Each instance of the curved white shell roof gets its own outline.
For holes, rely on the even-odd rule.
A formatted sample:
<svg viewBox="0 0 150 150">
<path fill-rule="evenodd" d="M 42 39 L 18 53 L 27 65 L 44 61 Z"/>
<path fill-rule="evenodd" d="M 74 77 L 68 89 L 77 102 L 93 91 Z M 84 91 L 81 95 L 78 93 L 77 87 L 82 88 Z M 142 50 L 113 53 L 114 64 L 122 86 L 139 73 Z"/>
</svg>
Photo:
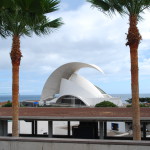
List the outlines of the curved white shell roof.
<svg viewBox="0 0 150 150">
<path fill-rule="evenodd" d="M 61 98 L 69 95 L 72 96 L 79 98 L 86 106 L 94 106 L 98 103 L 102 102 L 103 101 L 110 101 L 114 103 L 119 106 L 123 105 L 122 104 L 120 100 L 121 99 L 114 98 L 107 94 L 103 94 L 99 89 L 86 79 L 78 74 L 74 73 L 69 79 L 69 80 L 62 78 L 61 81 L 59 94 L 59 98 L 57 99 L 56 103 L 58 102 L 59 104 Z"/>
<path fill-rule="evenodd" d="M 41 100 L 46 100 L 52 98 L 55 94 L 59 93 L 61 80 L 63 78 L 68 80 L 71 76 L 73 74 L 79 70 L 79 69 L 88 67 L 89 68 L 93 68 L 103 73 L 103 72 L 98 66 L 84 63 L 78 62 L 71 62 L 73 63 L 68 63 L 63 65 L 58 68 L 50 75 L 45 84 L 42 92 Z"/>
</svg>

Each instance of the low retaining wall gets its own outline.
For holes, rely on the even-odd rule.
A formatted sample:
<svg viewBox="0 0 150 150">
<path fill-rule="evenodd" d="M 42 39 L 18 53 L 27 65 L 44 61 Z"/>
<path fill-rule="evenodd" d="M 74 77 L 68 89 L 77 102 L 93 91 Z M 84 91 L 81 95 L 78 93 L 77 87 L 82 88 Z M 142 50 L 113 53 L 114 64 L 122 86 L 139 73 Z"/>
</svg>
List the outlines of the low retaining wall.
<svg viewBox="0 0 150 150">
<path fill-rule="evenodd" d="M 0 137 L 0 150 L 150 150 L 150 142 L 148 141 L 122 141 L 112 140 L 114 141 L 106 140 L 90 140 L 72 139 L 59 139 L 41 138 L 22 138 L 4 137 Z"/>
</svg>

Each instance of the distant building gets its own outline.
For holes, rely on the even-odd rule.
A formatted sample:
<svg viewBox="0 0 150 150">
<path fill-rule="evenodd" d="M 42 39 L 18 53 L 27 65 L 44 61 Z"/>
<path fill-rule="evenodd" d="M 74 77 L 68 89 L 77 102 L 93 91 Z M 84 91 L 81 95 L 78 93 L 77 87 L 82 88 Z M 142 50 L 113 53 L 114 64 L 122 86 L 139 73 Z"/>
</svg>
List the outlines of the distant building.
<svg viewBox="0 0 150 150">
<path fill-rule="evenodd" d="M 37 107 L 39 103 L 39 101 L 37 100 L 25 100 L 21 102 L 20 103 L 21 106 L 30 107 Z"/>
<path fill-rule="evenodd" d="M 102 102 L 103 101 L 110 101 L 119 106 L 122 106 L 122 102 L 120 98 L 115 98 L 111 96 L 106 93 L 100 88 L 94 85 L 89 81 L 77 73 L 78 70 L 87 67 L 95 69 L 103 73 L 103 71 L 97 66 L 79 62 L 71 62 L 73 63 L 68 63 L 63 65 L 58 68 L 50 75 L 45 84 L 42 92 L 41 99 L 39 103 L 41 105 L 52 105 L 52 103 L 57 105 L 74 106 L 80 107 L 81 106 L 91 107 L 98 103 Z"/>
</svg>

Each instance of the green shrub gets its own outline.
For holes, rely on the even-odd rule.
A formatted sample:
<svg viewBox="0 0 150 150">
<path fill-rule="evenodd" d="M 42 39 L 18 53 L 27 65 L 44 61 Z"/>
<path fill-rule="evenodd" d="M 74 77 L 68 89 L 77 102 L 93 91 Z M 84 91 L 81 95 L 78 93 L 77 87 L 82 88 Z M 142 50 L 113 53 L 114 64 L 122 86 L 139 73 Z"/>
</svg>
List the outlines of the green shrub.
<svg viewBox="0 0 150 150">
<path fill-rule="evenodd" d="M 140 104 L 140 107 L 148 107 L 150 106 L 146 106 L 145 104 Z"/>
<path fill-rule="evenodd" d="M 104 101 L 102 102 L 101 102 L 95 105 L 95 107 L 116 107 L 118 106 L 113 103 L 109 101 Z"/>
<path fill-rule="evenodd" d="M 148 107 L 150 106 L 146 106 L 145 104 L 140 104 L 140 107 Z M 131 106 L 133 105 L 129 104 L 125 107 L 133 107 Z"/>
<path fill-rule="evenodd" d="M 150 103 L 150 97 L 146 97 L 142 98 L 139 98 L 139 102 L 142 103 Z M 132 98 L 131 98 L 127 100 L 125 100 L 125 101 L 130 104 L 132 104 Z"/>
<path fill-rule="evenodd" d="M 12 107 L 12 102 L 8 101 L 7 102 L 7 103 L 1 106 L 4 107 Z"/>
<path fill-rule="evenodd" d="M 131 106 L 133 105 L 130 104 L 126 105 L 126 107 L 133 107 Z"/>
</svg>

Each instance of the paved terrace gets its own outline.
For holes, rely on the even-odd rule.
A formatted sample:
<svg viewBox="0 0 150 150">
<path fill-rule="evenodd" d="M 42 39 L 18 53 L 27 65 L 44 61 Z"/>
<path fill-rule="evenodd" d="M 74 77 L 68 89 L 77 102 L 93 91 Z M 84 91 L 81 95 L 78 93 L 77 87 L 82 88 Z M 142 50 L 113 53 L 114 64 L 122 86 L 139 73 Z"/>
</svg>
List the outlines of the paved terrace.
<svg viewBox="0 0 150 150">
<path fill-rule="evenodd" d="M 68 120 L 72 121 L 77 120 L 77 121 L 84 120 L 93 121 L 91 120 L 98 121 L 128 121 L 132 120 L 132 108 L 49 108 L 45 107 L 33 108 L 34 107 L 30 108 L 29 107 L 25 108 L 21 107 L 19 110 L 19 119 L 25 119 L 44 120 L 60 120 L 58 121 L 64 120 Z M 1 107 L 0 110 L 0 120 L 6 119 L 7 120 L 12 118 L 12 108 L 8 108 Z M 150 108 L 141 108 L 141 121 L 150 121 Z"/>
</svg>

